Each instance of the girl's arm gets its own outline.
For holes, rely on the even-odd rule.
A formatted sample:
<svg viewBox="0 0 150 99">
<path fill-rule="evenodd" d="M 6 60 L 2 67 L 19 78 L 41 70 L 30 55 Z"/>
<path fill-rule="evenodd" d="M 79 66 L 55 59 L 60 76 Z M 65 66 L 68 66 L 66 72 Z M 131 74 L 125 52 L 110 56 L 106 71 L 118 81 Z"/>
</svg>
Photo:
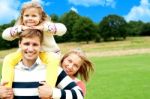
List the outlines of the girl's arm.
<svg viewBox="0 0 150 99">
<path fill-rule="evenodd" d="M 86 87 L 83 81 L 79 81 L 75 83 L 81 88 L 84 95 L 85 97 L 86 91 Z"/>
<path fill-rule="evenodd" d="M 4 30 L 2 34 L 2 38 L 6 40 L 11 41 L 17 38 L 18 38 L 19 34 L 24 30 L 32 28 L 30 27 L 29 27 L 21 25 L 17 25 L 17 26 L 10 27 Z"/>
<path fill-rule="evenodd" d="M 53 88 L 53 91 L 52 98 L 56 99 L 54 98 L 69 99 L 83 99 L 83 94 L 81 90 L 72 79 L 68 76 L 67 75 L 62 69 L 59 69 L 59 74 L 56 84 L 57 88 Z"/>
<path fill-rule="evenodd" d="M 46 21 L 46 22 L 43 23 L 44 29 L 44 31 L 48 31 L 54 35 L 62 36 L 63 35 L 66 33 L 67 29 L 65 25 L 61 23 L 54 23 Z"/>
<path fill-rule="evenodd" d="M 21 26 L 13 26 L 15 27 L 10 27 L 4 30 L 2 34 L 2 38 L 6 40 L 11 41 L 17 38 L 18 38 L 18 34 L 21 33 L 22 29 Z"/>
</svg>

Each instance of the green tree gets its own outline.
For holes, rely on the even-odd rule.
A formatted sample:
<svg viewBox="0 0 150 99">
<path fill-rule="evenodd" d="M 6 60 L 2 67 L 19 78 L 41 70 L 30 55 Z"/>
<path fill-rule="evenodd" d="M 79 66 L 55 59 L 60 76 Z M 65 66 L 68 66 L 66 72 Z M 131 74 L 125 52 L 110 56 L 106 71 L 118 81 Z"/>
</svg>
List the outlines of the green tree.
<svg viewBox="0 0 150 99">
<path fill-rule="evenodd" d="M 109 15 L 103 18 L 103 19 L 99 24 L 99 29 L 100 33 L 99 31 L 101 37 L 105 40 L 103 41 L 111 40 L 113 38 L 115 40 L 117 40 L 121 38 L 125 39 L 126 37 L 126 28 L 127 24 L 124 18 L 120 16 L 116 15 Z"/>
<path fill-rule="evenodd" d="M 82 41 L 86 41 L 87 45 L 89 42 L 89 41 L 95 39 L 95 33 L 97 32 L 95 24 L 92 22 L 93 21 L 86 17 L 80 17 L 76 22 L 74 25 L 72 31 L 73 29 L 73 32 L 74 40 L 78 42 Z"/>
<path fill-rule="evenodd" d="M 126 24 L 128 24 L 127 31 L 128 35 L 131 36 L 139 36 L 141 33 L 144 23 L 141 21 L 131 21 Z"/>
<path fill-rule="evenodd" d="M 67 33 L 61 37 L 60 38 L 59 40 L 62 42 L 72 41 L 73 39 L 73 32 L 72 34 L 73 31 L 72 30 L 74 25 L 79 18 L 80 16 L 75 12 L 71 10 L 71 12 L 70 10 L 67 14 L 66 12 L 62 17 L 61 15 L 60 22 L 64 23 L 67 28 Z"/>
<path fill-rule="evenodd" d="M 145 23 L 142 28 L 141 33 L 142 36 L 150 36 L 150 23 Z"/>
<path fill-rule="evenodd" d="M 59 17 L 55 14 L 51 14 L 50 17 L 53 22 L 59 22 Z"/>
<path fill-rule="evenodd" d="M 17 47 L 18 43 L 17 40 L 11 41 L 12 42 L 4 40 L 2 37 L 3 36 L 0 36 L 0 42 L 1 40 L 0 47 L 1 45 L 0 49 L 7 49 Z M 15 24 L 15 20 L 12 20 L 10 23 L 6 24 L 0 25 L 0 35 L 3 35 L 2 34 L 2 33 L 6 28 L 11 27 Z"/>
</svg>

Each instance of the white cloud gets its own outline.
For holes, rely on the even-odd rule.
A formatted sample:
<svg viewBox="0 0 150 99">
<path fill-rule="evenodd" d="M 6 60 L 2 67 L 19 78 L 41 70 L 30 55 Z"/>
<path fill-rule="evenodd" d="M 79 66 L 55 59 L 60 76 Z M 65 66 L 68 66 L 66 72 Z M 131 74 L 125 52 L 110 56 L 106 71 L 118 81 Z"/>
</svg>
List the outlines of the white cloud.
<svg viewBox="0 0 150 99">
<path fill-rule="evenodd" d="M 113 0 L 106 0 L 105 5 L 108 6 L 112 6 L 110 7 L 115 8 L 116 2 Z"/>
<path fill-rule="evenodd" d="M 40 3 L 40 4 L 44 6 L 45 5 L 46 6 L 50 5 L 50 2 L 46 2 L 43 0 L 32 0 L 30 1 L 35 1 Z"/>
<path fill-rule="evenodd" d="M 108 6 L 115 7 L 115 1 L 113 0 L 69 0 L 70 3 L 76 5 L 80 5 L 88 7 L 91 6 L 95 6 L 99 5 L 104 6 Z"/>
<path fill-rule="evenodd" d="M 77 13 L 78 13 L 78 10 L 76 8 L 72 7 L 71 6 L 71 10 Z"/>
<path fill-rule="evenodd" d="M 16 19 L 17 19 L 20 13 L 20 9 L 22 5 L 20 1 L 19 3 L 19 0 L 0 0 L 0 26 L 2 24 L 6 24 L 11 22 L 11 20 Z M 43 6 L 47 6 L 51 3 L 49 2 L 44 2 L 44 0 L 30 0 L 32 1 L 36 1 L 43 5 Z"/>
<path fill-rule="evenodd" d="M 11 20 L 16 19 L 19 13 L 17 9 L 18 9 L 20 3 L 18 2 L 20 1 L 12 0 L 1 0 L 0 3 L 0 24 L 10 23 Z"/>
<path fill-rule="evenodd" d="M 125 19 L 128 21 L 132 20 L 136 21 L 140 20 L 146 22 L 150 22 L 150 4 L 148 0 L 141 0 L 140 4 L 141 5 L 137 6 L 132 7 L 132 8 L 129 13 L 125 16 Z"/>
</svg>

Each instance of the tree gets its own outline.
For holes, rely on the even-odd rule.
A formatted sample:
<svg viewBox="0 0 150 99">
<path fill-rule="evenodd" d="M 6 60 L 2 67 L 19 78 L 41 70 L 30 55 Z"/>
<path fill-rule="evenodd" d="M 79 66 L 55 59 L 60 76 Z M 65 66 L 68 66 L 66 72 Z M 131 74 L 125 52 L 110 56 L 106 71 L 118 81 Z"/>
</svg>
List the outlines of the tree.
<svg viewBox="0 0 150 99">
<path fill-rule="evenodd" d="M 120 39 L 118 38 L 122 38 L 125 39 L 126 37 L 126 26 L 127 24 L 124 18 L 120 16 L 116 15 L 109 15 L 103 18 L 103 19 L 99 24 L 99 29 L 101 37 L 105 40 L 103 41 L 111 40 L 113 38 L 115 40 Z"/>
<path fill-rule="evenodd" d="M 59 22 L 59 17 L 55 14 L 51 14 L 50 17 L 53 22 Z"/>
<path fill-rule="evenodd" d="M 141 21 L 129 21 L 131 22 L 127 23 L 128 24 L 127 31 L 129 36 L 139 36 L 141 33 L 144 23 Z"/>
<path fill-rule="evenodd" d="M 0 46 L 1 46 L 0 49 L 5 49 L 17 47 L 18 43 L 17 40 L 11 41 L 12 42 L 4 40 L 0 35 L 0 41 L 1 41 Z M 3 31 L 4 30 L 9 27 L 11 27 L 15 24 L 15 20 L 12 20 L 10 23 L 1 25 L 0 28 L 0 34 L 1 36 Z"/>
<path fill-rule="evenodd" d="M 87 43 L 88 44 L 90 40 L 95 39 L 95 33 L 97 32 L 95 24 L 88 18 L 86 17 L 80 17 L 76 22 L 73 27 L 72 31 L 73 31 L 74 40 L 78 42 L 82 41 L 86 41 Z"/>
<path fill-rule="evenodd" d="M 142 28 L 141 33 L 142 36 L 150 36 L 150 23 L 145 23 Z"/>
<path fill-rule="evenodd" d="M 60 38 L 59 40 L 62 42 L 72 41 L 73 39 L 73 35 L 72 31 L 73 33 L 72 29 L 74 25 L 79 18 L 80 16 L 75 12 L 71 10 L 71 12 L 70 10 L 67 14 L 66 12 L 62 17 L 61 15 L 60 22 L 64 23 L 67 28 L 67 33 L 61 37 Z"/>
</svg>

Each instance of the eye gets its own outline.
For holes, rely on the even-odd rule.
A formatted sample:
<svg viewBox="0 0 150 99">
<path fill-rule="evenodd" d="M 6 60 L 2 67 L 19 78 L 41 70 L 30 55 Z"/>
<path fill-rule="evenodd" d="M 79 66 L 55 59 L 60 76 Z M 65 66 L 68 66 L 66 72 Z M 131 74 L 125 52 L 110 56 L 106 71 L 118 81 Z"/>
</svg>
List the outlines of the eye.
<svg viewBox="0 0 150 99">
<path fill-rule="evenodd" d="M 27 14 L 23 16 L 28 17 L 30 16 Z"/>
<path fill-rule="evenodd" d="M 37 17 L 37 15 L 32 15 L 32 17 Z"/>
<path fill-rule="evenodd" d="M 39 44 L 35 43 L 33 43 L 33 46 L 39 46 Z"/>
<path fill-rule="evenodd" d="M 78 68 L 79 66 L 76 64 L 74 64 L 74 67 Z"/>
<path fill-rule="evenodd" d="M 25 42 L 27 43 L 22 44 L 27 46 L 31 44 L 29 42 Z"/>
<path fill-rule="evenodd" d="M 68 62 L 71 63 L 72 63 L 72 60 L 68 59 Z"/>
</svg>

